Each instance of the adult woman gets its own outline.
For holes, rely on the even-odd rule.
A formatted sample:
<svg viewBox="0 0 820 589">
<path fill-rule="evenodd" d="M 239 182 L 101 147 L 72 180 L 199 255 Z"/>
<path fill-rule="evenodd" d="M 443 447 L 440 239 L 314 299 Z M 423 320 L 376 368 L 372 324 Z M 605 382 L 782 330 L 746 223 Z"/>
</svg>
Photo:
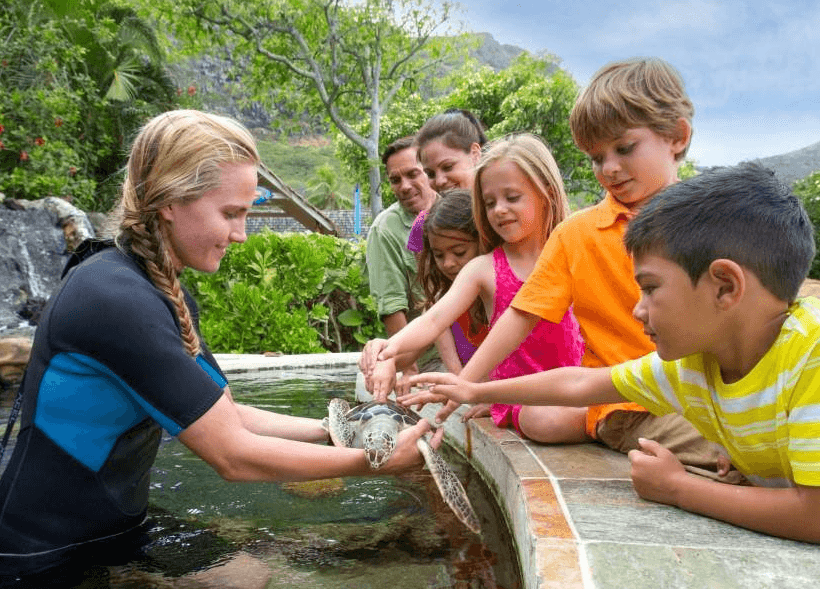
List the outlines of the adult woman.
<svg viewBox="0 0 820 589">
<path fill-rule="evenodd" d="M 37 572 L 65 560 L 78 547 L 113 540 L 141 526 L 147 510 L 149 469 L 154 461 L 162 428 L 175 435 L 228 481 L 303 480 L 369 473 L 362 450 L 320 446 L 308 443 L 327 439 L 317 421 L 280 415 L 238 404 L 233 400 L 223 373 L 198 335 L 196 306 L 179 282 L 178 274 L 186 267 L 214 273 L 230 243 L 245 241 L 244 221 L 256 195 L 258 156 L 252 136 L 236 121 L 195 111 L 173 111 L 154 118 L 140 131 L 131 150 L 120 208 L 116 247 L 85 245 L 67 265 L 61 287 L 51 300 L 36 333 L 31 360 L 22 386 L 23 404 L 21 428 L 11 461 L 0 481 L 0 574 Z M 404 436 L 384 472 L 395 472 L 422 464 L 414 441 L 428 429 L 422 424 Z"/>
<path fill-rule="evenodd" d="M 433 189 L 440 193 L 448 189 L 459 188 L 472 190 L 476 166 L 480 158 L 482 148 L 487 140 L 482 125 L 471 112 L 463 109 L 450 109 L 428 119 L 415 136 L 415 143 L 418 149 L 418 157 Z"/>
</svg>

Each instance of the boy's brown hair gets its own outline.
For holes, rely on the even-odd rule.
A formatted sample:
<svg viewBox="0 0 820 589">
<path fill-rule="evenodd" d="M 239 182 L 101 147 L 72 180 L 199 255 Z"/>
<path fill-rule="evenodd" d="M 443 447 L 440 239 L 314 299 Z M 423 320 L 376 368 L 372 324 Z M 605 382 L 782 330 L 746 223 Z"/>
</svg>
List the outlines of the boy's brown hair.
<svg viewBox="0 0 820 589">
<path fill-rule="evenodd" d="M 574 141 L 581 150 L 589 152 L 593 144 L 600 141 L 610 141 L 618 137 L 631 128 L 648 127 L 660 136 L 670 139 L 676 139 L 679 119 L 683 118 L 691 125 L 694 112 L 693 104 L 687 95 L 680 73 L 667 62 L 658 58 L 634 58 L 610 63 L 596 72 L 589 84 L 580 94 L 570 114 L 570 125 Z M 688 145 L 675 157 L 679 162 L 684 158 L 688 149 Z"/>
</svg>

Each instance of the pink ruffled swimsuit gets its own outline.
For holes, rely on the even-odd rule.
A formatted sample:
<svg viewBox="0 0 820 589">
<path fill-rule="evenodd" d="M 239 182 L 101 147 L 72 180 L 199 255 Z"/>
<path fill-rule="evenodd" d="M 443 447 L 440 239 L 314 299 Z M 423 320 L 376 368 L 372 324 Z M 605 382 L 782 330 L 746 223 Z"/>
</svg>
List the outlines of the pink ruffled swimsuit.
<svg viewBox="0 0 820 589">
<path fill-rule="evenodd" d="M 578 324 L 570 308 L 558 324 L 540 319 L 532 331 L 517 349 L 513 352 L 490 373 L 491 380 L 498 380 L 530 374 L 562 366 L 579 366 L 585 349 Z M 500 245 L 493 252 L 493 263 L 495 274 L 495 292 L 493 314 L 490 322 L 491 328 L 510 304 L 523 283 L 514 273 L 503 249 Z M 504 427 L 511 425 L 520 433 L 518 421 L 521 405 L 493 404 L 491 408 L 492 419 L 497 426 Z"/>
</svg>

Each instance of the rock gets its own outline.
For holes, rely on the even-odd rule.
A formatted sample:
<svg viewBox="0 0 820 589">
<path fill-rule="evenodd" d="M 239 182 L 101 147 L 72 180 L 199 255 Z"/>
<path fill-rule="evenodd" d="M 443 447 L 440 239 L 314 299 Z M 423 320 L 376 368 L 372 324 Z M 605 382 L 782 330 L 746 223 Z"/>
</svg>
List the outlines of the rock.
<svg viewBox="0 0 820 589">
<path fill-rule="evenodd" d="M 820 171 L 820 141 L 804 148 L 783 154 L 753 160 L 768 168 L 772 169 L 782 181 L 790 185 L 796 181 L 804 178 L 815 172 Z"/>
<path fill-rule="evenodd" d="M 203 571 L 189 574 L 174 580 L 172 587 L 179 589 L 203 589 L 217 587 L 224 589 L 266 589 L 273 576 L 271 569 L 262 561 L 244 552 L 240 552 L 225 562 Z"/>
<path fill-rule="evenodd" d="M 58 220 L 59 224 L 63 231 L 67 251 L 72 251 L 84 240 L 95 236 L 95 231 L 88 217 L 84 212 L 62 199 L 54 197 L 47 197 L 41 200 L 31 201 L 16 201 L 26 208 L 43 208 L 53 213 Z"/>
<path fill-rule="evenodd" d="M 52 197 L 35 201 L 4 199 L 0 208 L 0 337 L 32 335 L 41 310 L 58 285 L 67 252 L 84 239 L 95 236 L 95 232 L 85 213 L 61 199 Z"/>
<path fill-rule="evenodd" d="M 0 383 L 3 387 L 19 384 L 26 367 L 29 361 L 33 339 L 24 337 L 13 337 L 11 338 L 0 338 Z"/>
<path fill-rule="evenodd" d="M 332 478 L 311 481 L 289 482 L 282 483 L 281 487 L 285 490 L 294 495 L 304 498 L 312 499 L 337 495 L 341 493 L 345 488 L 345 484 L 342 478 Z"/>
</svg>

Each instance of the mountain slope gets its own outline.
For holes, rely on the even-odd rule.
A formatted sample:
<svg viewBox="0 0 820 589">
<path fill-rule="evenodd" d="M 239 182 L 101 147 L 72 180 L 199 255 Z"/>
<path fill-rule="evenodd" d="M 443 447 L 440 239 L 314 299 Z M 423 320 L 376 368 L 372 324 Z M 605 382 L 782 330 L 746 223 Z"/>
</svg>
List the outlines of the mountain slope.
<svg viewBox="0 0 820 589">
<path fill-rule="evenodd" d="M 774 170 L 783 181 L 790 184 L 797 180 L 802 179 L 816 171 L 820 171 L 820 141 L 811 145 L 788 153 L 752 160 Z"/>
</svg>

